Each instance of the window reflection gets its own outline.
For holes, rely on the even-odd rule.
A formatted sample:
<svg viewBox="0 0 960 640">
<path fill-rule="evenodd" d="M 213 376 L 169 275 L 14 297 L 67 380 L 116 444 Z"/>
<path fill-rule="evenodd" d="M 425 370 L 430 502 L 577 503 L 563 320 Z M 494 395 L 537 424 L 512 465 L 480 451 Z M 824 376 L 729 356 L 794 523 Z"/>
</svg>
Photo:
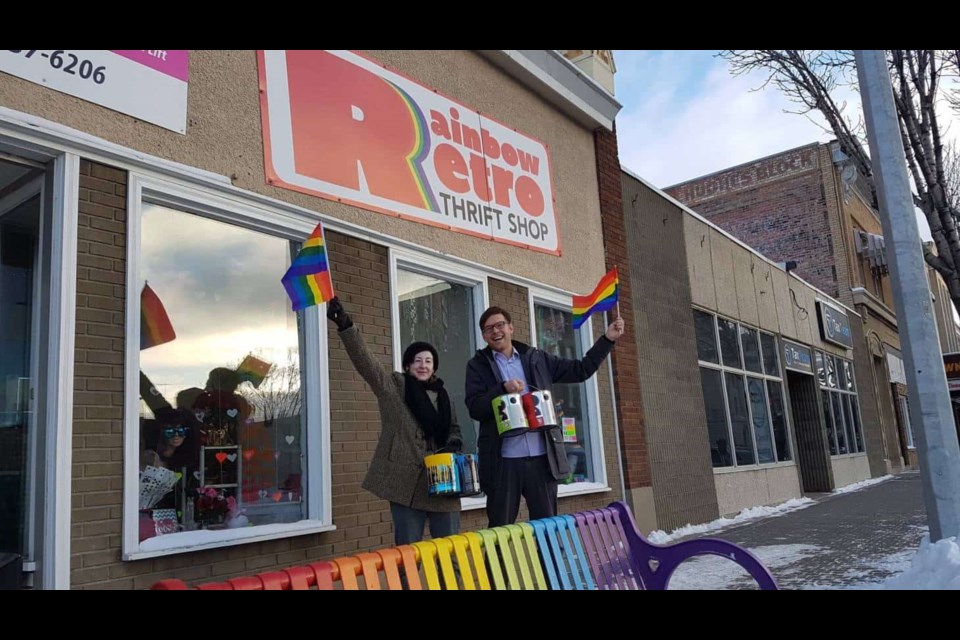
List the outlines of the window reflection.
<svg viewBox="0 0 960 640">
<path fill-rule="evenodd" d="M 591 432 L 587 402 L 587 384 L 557 384 L 552 387 L 557 414 L 563 434 L 567 455 L 571 470 L 566 482 L 586 482 L 595 480 L 592 458 Z M 583 355 L 579 331 L 575 331 L 572 326 L 572 313 L 543 305 L 535 304 L 535 323 L 538 347 L 549 354 L 566 359 L 581 359 Z"/>
<path fill-rule="evenodd" d="M 156 205 L 144 205 L 141 221 L 140 285 L 153 290 L 175 333 L 175 338 L 141 349 L 141 539 L 162 533 L 203 528 L 237 527 L 295 521 L 306 518 L 304 504 L 301 344 L 299 321 L 280 282 L 297 249 L 290 241 Z M 150 314 L 157 310 L 143 303 L 142 333 L 149 333 Z"/>
<path fill-rule="evenodd" d="M 414 341 L 423 341 L 430 343 L 437 349 L 440 363 L 438 374 L 443 380 L 462 432 L 464 453 L 477 453 L 477 427 L 470 417 L 465 404 L 465 386 L 466 364 L 476 351 L 476 337 L 475 330 L 477 319 L 474 308 L 473 287 L 401 268 L 397 272 L 397 295 L 399 311 L 400 344 L 395 347 L 402 350 Z"/>
</svg>

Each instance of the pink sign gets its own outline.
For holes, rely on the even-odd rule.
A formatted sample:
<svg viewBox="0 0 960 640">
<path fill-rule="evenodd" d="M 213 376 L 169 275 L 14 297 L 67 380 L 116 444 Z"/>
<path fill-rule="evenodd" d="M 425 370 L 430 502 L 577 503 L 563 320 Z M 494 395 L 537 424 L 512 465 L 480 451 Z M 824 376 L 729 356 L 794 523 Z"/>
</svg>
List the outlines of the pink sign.
<svg viewBox="0 0 960 640">
<path fill-rule="evenodd" d="M 188 82 L 189 58 L 188 50 L 110 50 L 114 53 L 183 81 Z"/>
</svg>

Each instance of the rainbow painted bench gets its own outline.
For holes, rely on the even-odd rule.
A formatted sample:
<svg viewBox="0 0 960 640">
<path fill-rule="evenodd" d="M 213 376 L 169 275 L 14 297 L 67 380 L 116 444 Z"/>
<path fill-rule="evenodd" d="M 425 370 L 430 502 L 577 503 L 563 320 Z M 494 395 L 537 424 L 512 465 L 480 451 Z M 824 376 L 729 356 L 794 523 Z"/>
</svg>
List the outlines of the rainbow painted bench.
<svg viewBox="0 0 960 640">
<path fill-rule="evenodd" d="M 190 587 L 179 579 L 164 579 L 150 587 L 154 590 L 419 590 L 665 590 L 673 573 L 683 562 L 697 555 L 721 556 L 743 567 L 763 590 L 777 590 L 773 576 L 752 553 L 732 543 L 716 539 L 697 539 L 663 546 L 650 543 L 641 535 L 626 504 L 616 501 L 605 508 L 461 534 L 299 566 Z"/>
</svg>

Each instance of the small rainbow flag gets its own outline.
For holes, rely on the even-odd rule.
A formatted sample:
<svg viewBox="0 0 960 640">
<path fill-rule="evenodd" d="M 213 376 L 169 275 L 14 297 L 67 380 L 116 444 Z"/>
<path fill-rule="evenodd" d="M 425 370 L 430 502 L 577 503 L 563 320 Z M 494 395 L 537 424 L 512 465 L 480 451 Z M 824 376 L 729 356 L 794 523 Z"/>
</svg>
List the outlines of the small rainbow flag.
<svg viewBox="0 0 960 640">
<path fill-rule="evenodd" d="M 283 277 L 282 282 L 292 302 L 292 307 L 295 311 L 330 300 L 335 296 L 331 279 L 322 225 L 320 222 L 307 240 Z"/>
<path fill-rule="evenodd" d="M 159 298 L 149 285 L 145 283 L 141 293 L 141 325 L 140 348 L 143 350 L 169 342 L 175 339 L 176 335 L 165 309 Z"/>
<path fill-rule="evenodd" d="M 614 307 L 618 301 L 619 289 L 619 283 L 616 265 L 601 280 L 592 293 L 587 296 L 572 296 L 573 316 L 573 328 L 578 330 L 592 313 L 606 311 Z"/>
<path fill-rule="evenodd" d="M 273 364 L 262 360 L 252 355 L 247 355 L 240 364 L 236 370 L 238 374 L 238 378 L 239 382 L 250 381 L 255 388 L 258 388 L 267 375 Z"/>
</svg>

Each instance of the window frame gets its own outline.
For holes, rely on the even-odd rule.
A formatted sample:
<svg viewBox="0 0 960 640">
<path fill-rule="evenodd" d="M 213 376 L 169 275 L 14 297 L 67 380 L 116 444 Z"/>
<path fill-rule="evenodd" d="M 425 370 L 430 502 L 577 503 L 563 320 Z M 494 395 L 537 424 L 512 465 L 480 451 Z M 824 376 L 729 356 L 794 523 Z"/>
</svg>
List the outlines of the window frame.
<svg viewBox="0 0 960 640">
<path fill-rule="evenodd" d="M 272 524 L 217 532 L 216 540 L 202 544 L 191 543 L 143 551 L 138 535 L 139 505 L 138 501 L 139 465 L 128 463 L 139 459 L 139 409 L 138 378 L 140 367 L 140 286 L 141 215 L 145 204 L 153 204 L 277 237 L 285 241 L 304 242 L 319 220 L 305 216 L 293 216 L 242 198 L 228 198 L 141 174 L 130 172 L 127 193 L 126 308 L 125 326 L 123 452 L 124 468 L 123 473 L 122 560 L 127 561 L 265 541 L 333 530 L 331 445 L 330 441 L 329 372 L 327 333 L 317 305 L 303 311 L 304 340 L 303 367 L 304 398 L 307 482 L 306 517 L 294 523 Z"/>
<path fill-rule="evenodd" d="M 424 275 L 446 280 L 465 286 L 473 287 L 474 317 L 472 321 L 477 348 L 485 344 L 478 324 L 480 316 L 489 305 L 489 285 L 487 272 L 477 269 L 471 268 L 457 262 L 440 259 L 433 256 L 405 249 L 390 246 L 388 250 L 388 262 L 390 293 L 391 335 L 394 369 L 399 372 L 402 368 L 402 357 L 403 345 L 401 345 L 398 291 L 398 270 L 402 269 Z M 484 508 L 486 504 L 486 496 L 461 497 L 461 511 Z M 473 421 L 475 429 L 479 432 L 479 422 Z"/>
<path fill-rule="evenodd" d="M 558 486 L 558 497 L 610 490 L 605 461 L 604 441 L 600 411 L 599 389 L 597 375 L 601 375 L 599 370 L 583 383 L 586 394 L 587 412 L 590 422 L 590 434 L 593 442 L 597 443 L 590 456 L 595 472 L 595 480 L 591 482 L 564 484 Z M 539 348 L 535 324 L 535 308 L 537 304 L 572 313 L 572 297 L 532 286 L 528 290 L 528 304 L 530 323 L 530 345 Z M 592 319 L 588 319 L 578 330 L 581 346 L 579 357 L 583 357 L 595 342 Z M 601 368 L 608 364 L 606 360 Z"/>
<path fill-rule="evenodd" d="M 780 352 L 781 346 L 778 335 L 760 328 L 697 306 L 692 306 L 691 310 L 712 316 L 716 343 L 719 356 L 719 364 L 700 360 L 698 355 L 698 376 L 700 367 L 720 372 L 721 384 L 728 438 L 731 447 L 735 447 L 734 442 L 726 378 L 727 373 L 741 377 L 744 381 L 745 398 L 749 419 L 751 439 L 755 463 L 746 465 L 737 464 L 735 448 L 731 450 L 732 465 L 721 467 L 711 467 L 714 473 L 729 473 L 778 467 L 797 466 L 793 436 L 792 418 L 788 409 L 783 362 Z M 749 397 L 749 382 L 751 378 L 761 380 L 767 409 L 767 416 L 774 461 L 761 463 L 757 446 L 753 410 Z M 779 461 L 769 396 L 768 381 L 780 384 L 790 458 L 785 461 Z M 720 344 L 719 323 L 720 318 L 735 324 L 740 354 L 740 369 L 723 364 L 722 344 Z M 760 355 L 762 374 L 745 369 L 745 358 L 742 340 L 741 327 L 753 330 L 756 334 L 757 343 Z M 775 341 L 778 376 L 767 375 L 763 360 L 762 334 L 772 335 Z"/>
<path fill-rule="evenodd" d="M 474 288 L 473 300 L 476 317 L 472 320 L 477 348 L 484 343 L 478 324 L 480 316 L 489 304 L 489 286 L 487 274 L 479 269 L 473 269 L 452 261 L 448 262 L 431 256 L 393 247 L 388 250 L 390 296 L 391 304 L 391 336 L 394 370 L 398 371 L 402 370 L 402 357 L 403 345 L 401 345 L 399 308 L 397 296 L 398 284 L 398 270 L 401 269 Z"/>
</svg>

